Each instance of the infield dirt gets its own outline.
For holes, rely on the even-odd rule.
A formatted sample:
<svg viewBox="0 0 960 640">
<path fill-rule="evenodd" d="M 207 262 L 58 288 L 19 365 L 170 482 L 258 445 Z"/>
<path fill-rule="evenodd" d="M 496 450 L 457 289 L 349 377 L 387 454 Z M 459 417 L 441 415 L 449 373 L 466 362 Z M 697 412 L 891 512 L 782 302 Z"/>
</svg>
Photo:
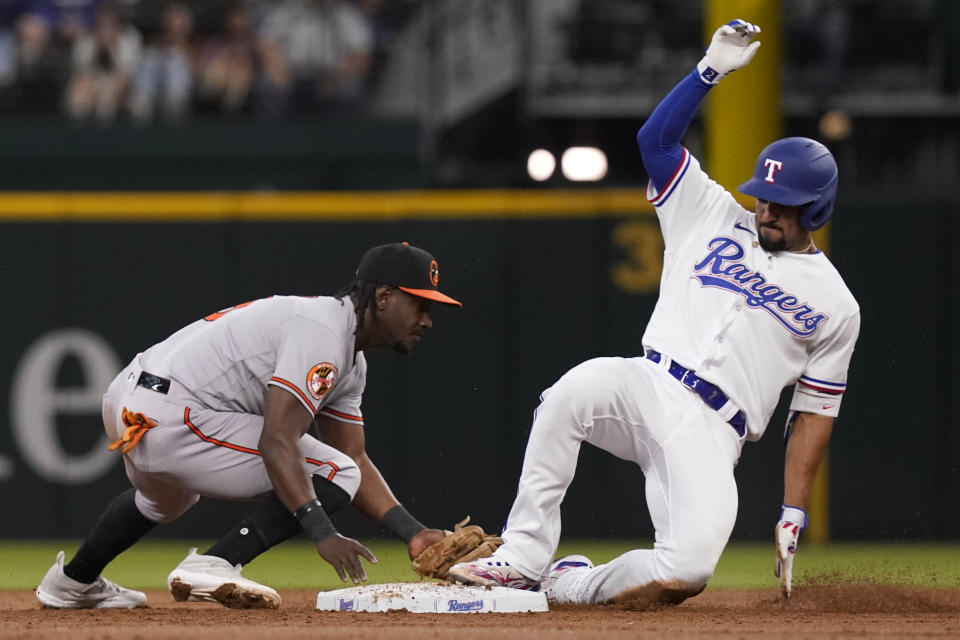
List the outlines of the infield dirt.
<svg viewBox="0 0 960 640">
<path fill-rule="evenodd" d="M 590 638 L 612 639 L 709 637 L 742 638 L 960 637 L 960 589 L 923 589 L 869 584 L 859 585 L 797 587 L 790 601 L 785 601 L 773 590 L 710 590 L 680 605 L 652 611 L 635 611 L 615 606 L 559 606 L 546 613 L 504 614 L 440 614 L 321 612 L 315 610 L 316 591 L 280 591 L 284 602 L 280 610 L 230 610 L 215 604 L 175 602 L 168 591 L 148 591 L 151 608 L 134 610 L 54 610 L 41 608 L 31 591 L 0 591 L 0 639 L 68 638 L 72 640 L 102 639 L 147 640 L 170 638 L 193 640 L 237 640 L 241 638 L 362 640 L 452 637 L 465 640 L 492 640 L 521 638 L 531 640 Z"/>
</svg>

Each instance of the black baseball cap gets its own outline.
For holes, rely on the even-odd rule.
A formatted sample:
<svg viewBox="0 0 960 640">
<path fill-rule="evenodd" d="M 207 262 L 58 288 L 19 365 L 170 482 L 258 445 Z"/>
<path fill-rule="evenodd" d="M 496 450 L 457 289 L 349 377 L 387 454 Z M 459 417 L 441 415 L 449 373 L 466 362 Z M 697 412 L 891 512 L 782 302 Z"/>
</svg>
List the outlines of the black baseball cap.
<svg viewBox="0 0 960 640">
<path fill-rule="evenodd" d="M 462 306 L 460 302 L 438 291 L 439 272 L 437 260 L 426 251 L 403 242 L 382 245 L 371 248 L 363 255 L 356 273 L 356 279 L 393 286 L 411 295 L 448 305 Z"/>
</svg>

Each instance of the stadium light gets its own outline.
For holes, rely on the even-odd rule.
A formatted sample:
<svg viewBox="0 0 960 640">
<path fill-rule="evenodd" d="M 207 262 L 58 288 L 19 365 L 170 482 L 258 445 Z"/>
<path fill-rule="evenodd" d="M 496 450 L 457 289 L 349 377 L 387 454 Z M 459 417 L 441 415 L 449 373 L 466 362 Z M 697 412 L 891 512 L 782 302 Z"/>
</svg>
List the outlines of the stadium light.
<svg viewBox="0 0 960 640">
<path fill-rule="evenodd" d="M 545 149 L 536 149 L 530 153 L 528 157 L 527 166 L 528 174 L 531 179 L 540 182 L 547 180 L 553 175 L 556 167 L 556 160 L 553 154 L 549 151 Z"/>
<path fill-rule="evenodd" d="M 582 182 L 602 180 L 606 176 L 608 169 L 607 158 L 601 149 L 593 147 L 570 147 L 563 154 L 561 158 L 561 169 L 563 174 L 568 180 Z"/>
</svg>

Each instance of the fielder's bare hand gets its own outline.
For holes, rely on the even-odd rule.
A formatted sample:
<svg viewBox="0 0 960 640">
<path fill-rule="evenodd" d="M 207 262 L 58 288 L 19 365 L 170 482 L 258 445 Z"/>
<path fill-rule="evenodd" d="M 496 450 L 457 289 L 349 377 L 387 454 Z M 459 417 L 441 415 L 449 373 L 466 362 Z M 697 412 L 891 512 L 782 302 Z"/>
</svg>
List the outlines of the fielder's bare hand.
<svg viewBox="0 0 960 640">
<path fill-rule="evenodd" d="M 776 556 L 775 575 L 780 578 L 781 590 L 785 598 L 790 598 L 792 585 L 792 567 L 797 547 L 800 530 L 806 525 L 806 513 L 801 509 L 784 505 L 782 511 L 780 519 L 775 528 Z"/>
<path fill-rule="evenodd" d="M 408 552 L 411 560 L 415 559 L 421 552 L 432 544 L 444 538 L 446 534 L 442 531 L 437 529 L 423 529 L 411 538 L 408 544 Z"/>
<path fill-rule="evenodd" d="M 361 556 L 366 558 L 373 565 L 379 561 L 370 550 L 355 540 L 343 536 L 338 533 L 333 533 L 316 542 L 317 551 L 322 558 L 332 565 L 343 582 L 347 582 L 347 575 L 355 584 L 368 579 L 361 561 Z"/>
</svg>

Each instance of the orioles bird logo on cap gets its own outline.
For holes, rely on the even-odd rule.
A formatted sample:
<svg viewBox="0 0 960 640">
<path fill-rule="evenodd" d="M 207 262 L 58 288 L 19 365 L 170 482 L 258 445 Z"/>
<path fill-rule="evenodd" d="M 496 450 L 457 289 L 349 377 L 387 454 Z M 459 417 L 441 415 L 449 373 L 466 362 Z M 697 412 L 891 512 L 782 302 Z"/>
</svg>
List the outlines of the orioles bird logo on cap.
<svg viewBox="0 0 960 640">
<path fill-rule="evenodd" d="M 430 264 L 430 272 L 429 276 L 431 284 L 435 287 L 438 286 L 439 277 L 439 273 L 438 264 L 434 259 Z"/>
</svg>

